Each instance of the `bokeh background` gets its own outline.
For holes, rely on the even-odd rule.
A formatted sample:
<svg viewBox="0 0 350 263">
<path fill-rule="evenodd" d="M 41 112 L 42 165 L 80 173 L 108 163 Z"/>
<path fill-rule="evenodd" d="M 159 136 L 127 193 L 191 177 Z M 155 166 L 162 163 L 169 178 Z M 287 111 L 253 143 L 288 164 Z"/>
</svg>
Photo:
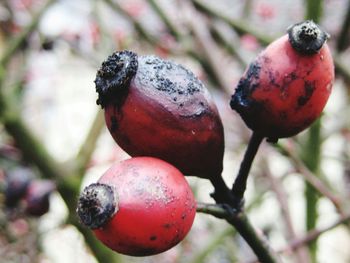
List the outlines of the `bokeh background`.
<svg viewBox="0 0 350 263">
<path fill-rule="evenodd" d="M 0 262 L 19 262 L 119 262 L 192 262 L 256 262 L 255 255 L 235 230 L 224 221 L 207 214 L 198 213 L 191 231 L 184 241 L 169 251 L 153 257 L 136 258 L 119 255 L 103 247 L 78 221 L 75 214 L 76 198 L 83 187 L 96 180 L 112 163 L 129 157 L 114 142 L 105 127 L 102 113 L 95 102 L 97 97 L 93 81 L 101 62 L 116 50 L 130 49 L 140 54 L 152 54 L 181 63 L 194 72 L 208 88 L 217 104 L 224 125 L 226 145 L 223 176 L 228 185 L 232 185 L 251 133 L 237 114 L 230 109 L 229 100 L 242 73 L 249 62 L 272 40 L 284 34 L 289 25 L 307 19 L 314 19 L 332 36 L 328 42 L 334 56 L 336 75 L 332 94 L 321 119 L 309 129 L 292 138 L 281 140 L 275 145 L 264 142 L 253 165 L 246 194 L 246 211 L 253 225 L 285 262 L 307 262 L 336 263 L 350 262 L 350 146 L 350 109 L 349 105 L 350 59 L 349 41 L 350 1 L 340 0 L 219 0 L 215 1 L 203 0 L 74 0 L 1 0 L 0 5 L 0 153 Z M 6 202 L 6 191 L 10 174 L 22 167 L 22 173 L 30 173 L 36 182 L 53 182 L 56 190 L 50 189 L 43 198 L 48 198 L 48 212 L 39 216 L 28 213 L 28 202 L 25 198 L 10 208 Z M 199 202 L 214 203 L 209 194 L 214 190 L 209 182 L 203 179 L 187 177 Z"/>
</svg>

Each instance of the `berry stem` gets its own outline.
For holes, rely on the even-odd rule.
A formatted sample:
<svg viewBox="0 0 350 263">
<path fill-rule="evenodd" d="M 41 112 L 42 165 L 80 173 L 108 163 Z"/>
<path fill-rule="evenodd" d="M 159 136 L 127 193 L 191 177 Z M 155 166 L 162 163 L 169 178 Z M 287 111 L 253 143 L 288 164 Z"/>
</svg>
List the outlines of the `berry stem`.
<svg viewBox="0 0 350 263">
<path fill-rule="evenodd" d="M 210 180 L 215 190 L 211 195 L 214 200 L 215 200 L 217 204 L 227 204 L 231 205 L 234 209 L 241 207 L 240 200 L 237 200 L 225 183 L 221 175 L 217 176 L 213 176 Z"/>
<path fill-rule="evenodd" d="M 249 245 L 256 255 L 257 255 L 259 262 L 268 263 L 276 263 L 280 262 L 278 255 L 273 251 L 271 249 L 266 239 L 262 238 L 256 231 L 250 222 L 246 214 L 242 212 L 238 212 L 237 215 L 231 217 L 226 219 L 232 225 L 238 230 L 240 234 Z"/>
<path fill-rule="evenodd" d="M 251 137 L 247 148 L 243 159 L 241 163 L 239 171 L 232 188 L 232 192 L 235 198 L 241 201 L 238 203 L 242 204 L 243 202 L 244 193 L 246 189 L 246 186 L 248 177 L 252 163 L 255 157 L 259 147 L 261 143 L 264 138 L 260 133 L 254 132 L 253 133 Z"/>
<path fill-rule="evenodd" d="M 276 263 L 280 262 L 278 255 L 272 250 L 267 242 L 257 233 L 247 217 L 244 212 L 233 208 L 227 205 L 197 203 L 197 212 L 209 214 L 218 218 L 222 218 L 235 227 L 235 228 L 240 234 L 247 242 L 257 256 L 260 262 L 269 263 Z"/>
</svg>

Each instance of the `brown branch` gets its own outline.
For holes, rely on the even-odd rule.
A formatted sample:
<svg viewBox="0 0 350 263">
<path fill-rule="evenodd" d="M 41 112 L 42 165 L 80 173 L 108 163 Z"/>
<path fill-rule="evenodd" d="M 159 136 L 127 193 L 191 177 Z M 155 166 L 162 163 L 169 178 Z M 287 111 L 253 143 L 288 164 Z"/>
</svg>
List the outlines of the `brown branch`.
<svg viewBox="0 0 350 263">
<path fill-rule="evenodd" d="M 186 54 L 200 63 L 203 68 L 206 72 L 210 80 L 214 82 L 215 85 L 220 86 L 218 79 L 220 78 L 216 75 L 215 71 L 209 61 L 205 58 L 198 54 L 198 51 L 193 48 L 193 44 L 191 38 L 182 34 L 176 27 L 174 22 L 167 16 L 167 22 L 163 21 L 166 26 L 167 23 L 171 23 L 175 30 L 176 29 L 177 35 L 172 35 L 176 38 L 179 38 L 178 42 L 179 44 L 168 51 L 173 55 Z M 110 0 L 104 0 L 111 8 L 113 10 L 117 12 L 127 19 L 134 27 L 139 36 L 147 42 L 155 46 L 163 47 L 168 50 L 168 47 L 163 44 L 158 38 L 150 34 L 146 28 L 136 19 L 128 14 L 119 4 Z M 164 12 L 159 5 L 157 5 L 158 12 Z M 168 27 L 169 33 L 174 33 L 169 29 Z M 161 20 L 164 16 L 159 16 Z"/>
<path fill-rule="evenodd" d="M 231 56 L 235 57 L 238 62 L 242 68 L 246 68 L 248 64 L 248 63 L 245 58 L 241 55 L 239 51 L 236 47 L 235 45 L 237 41 L 230 39 L 229 40 L 226 34 L 222 33 L 218 26 L 214 23 L 213 23 L 210 30 L 213 37 L 216 42 L 222 46 Z"/>
<path fill-rule="evenodd" d="M 6 106 L 2 108 L 2 114 L 0 114 L 1 120 L 6 130 L 14 139 L 18 148 L 20 149 L 25 159 L 31 162 L 38 167 L 43 177 L 55 180 L 58 184 L 58 190 L 68 207 L 69 211 L 69 218 L 68 223 L 75 225 L 78 229 L 82 230 L 80 225 L 75 216 L 76 204 L 76 200 L 79 192 L 81 181 L 81 177 L 75 176 L 74 172 L 68 170 L 56 162 L 37 138 L 26 125 L 16 111 L 10 111 Z M 96 239 L 92 239 L 92 234 L 87 231 L 82 231 L 86 239 L 87 243 L 92 250 L 97 259 L 101 262 L 105 262 L 106 258 L 110 258 L 111 253 L 106 249 L 101 249 L 101 247 Z M 0 101 L 5 99 L 0 91 Z"/>
<path fill-rule="evenodd" d="M 220 53 L 219 48 L 216 43 L 212 38 L 210 33 L 208 29 L 208 26 L 201 14 L 197 13 L 191 2 L 185 0 L 181 2 L 181 8 L 186 20 L 186 22 L 193 33 L 196 40 L 201 49 L 206 60 L 209 63 L 218 83 L 223 90 L 230 91 L 232 88 L 232 86 L 226 78 L 223 69 L 222 61 L 220 61 L 221 54 Z"/>
<path fill-rule="evenodd" d="M 95 149 L 98 138 L 102 131 L 105 126 L 103 111 L 99 109 L 96 114 L 94 119 L 89 130 L 89 132 L 81 145 L 81 147 L 75 159 L 70 162 L 74 163 L 76 173 L 80 175 L 81 176 L 83 176 L 86 169 L 91 159 L 91 157 Z"/>
<path fill-rule="evenodd" d="M 250 172 L 251 167 L 256 155 L 259 148 L 264 138 L 264 136 L 263 136 L 257 132 L 254 131 L 252 134 L 250 139 L 246 150 L 237 175 L 233 184 L 232 188 L 232 192 L 234 195 L 238 200 L 243 200 L 246 189 L 247 180 Z"/>
<path fill-rule="evenodd" d="M 280 250 L 280 252 L 290 251 L 294 251 L 299 248 L 315 240 L 320 236 L 325 233 L 333 229 L 342 224 L 348 223 L 350 219 L 350 212 L 346 214 L 342 215 L 338 220 L 331 224 L 325 227 L 312 230 L 303 237 L 299 239 L 297 239 L 293 241 L 286 247 Z"/>
<path fill-rule="evenodd" d="M 32 22 L 18 35 L 12 38 L 9 42 L 9 47 L 4 55 L 0 58 L 0 119 L 8 134 L 13 137 L 17 147 L 21 150 L 24 158 L 34 164 L 39 170 L 43 177 L 55 180 L 58 184 L 58 190 L 67 205 L 69 209 L 69 218 L 67 222 L 76 226 L 84 234 L 87 243 L 96 257 L 100 262 L 105 262 L 114 256 L 110 251 L 103 247 L 96 239 L 92 237 L 92 233 L 83 229 L 77 220 L 75 215 L 76 205 L 76 201 L 80 188 L 82 170 L 79 177 L 75 171 L 71 170 L 67 167 L 60 164 L 51 156 L 45 147 L 37 137 L 32 132 L 21 117 L 19 110 L 14 102 L 13 94 L 5 94 L 2 88 L 3 81 L 7 74 L 6 65 L 11 59 L 30 34 L 36 29 L 42 15 L 51 4 L 55 2 L 54 0 L 49 0 L 46 4 L 33 18 Z M 89 158 L 84 149 L 85 155 L 85 161 Z"/>
<path fill-rule="evenodd" d="M 276 37 L 271 37 L 267 34 L 262 33 L 254 28 L 250 26 L 248 26 L 246 21 L 236 20 L 226 16 L 221 12 L 218 10 L 216 10 L 208 5 L 199 0 L 192 0 L 193 3 L 197 9 L 203 12 L 212 17 L 215 17 L 225 22 L 234 29 L 237 33 L 241 35 L 244 34 L 250 34 L 256 37 L 256 38 L 260 43 L 264 45 L 268 45 Z"/>
<path fill-rule="evenodd" d="M 344 79 L 347 83 L 350 83 L 350 70 L 347 66 L 347 64 L 343 61 L 342 60 L 340 54 L 334 54 L 333 57 L 334 62 L 335 66 L 336 73 L 340 74 Z"/>
<path fill-rule="evenodd" d="M 276 195 L 277 200 L 280 204 L 281 213 L 285 223 L 287 231 L 287 238 L 290 240 L 296 240 L 297 236 L 293 225 L 289 209 L 288 198 L 283 188 L 283 186 L 279 179 L 272 175 L 270 169 L 269 165 L 266 159 L 267 158 L 263 158 L 262 167 L 265 172 L 265 175 L 270 183 L 273 191 Z M 296 250 L 296 255 L 298 262 L 303 263 L 307 263 L 311 262 L 310 256 L 306 247 L 301 247 Z"/>
<path fill-rule="evenodd" d="M 45 12 L 52 4 L 56 2 L 56 0 L 48 0 L 42 8 L 34 15 L 32 20 L 30 24 L 20 33 L 16 36 L 11 39 L 6 47 L 6 51 L 5 52 L 0 59 L 0 65 L 1 67 L 5 67 L 8 62 L 13 55 L 23 44 L 27 38 L 37 27 L 38 23 L 39 23 L 42 16 Z"/>
<path fill-rule="evenodd" d="M 216 204 L 210 204 L 198 202 L 197 205 L 196 211 L 200 213 L 210 214 L 211 215 L 218 218 L 223 219 L 230 216 L 230 214 L 223 206 Z"/>
<path fill-rule="evenodd" d="M 306 8 L 305 19 L 313 20 L 315 23 L 319 23 L 322 16 L 323 10 L 323 0 L 305 0 Z"/>
<path fill-rule="evenodd" d="M 187 262 L 192 263 L 200 263 L 205 262 L 206 257 L 211 253 L 220 245 L 224 242 L 225 238 L 230 237 L 232 238 L 236 232 L 233 227 L 227 226 L 224 230 L 218 233 L 214 233 L 207 245 L 202 248 L 199 250 L 195 251 L 195 252 L 190 261 Z M 230 251 L 234 250 L 230 247 Z M 237 251 L 233 251 L 234 254 Z M 235 260 L 231 262 L 236 262 L 236 260 Z"/>
<path fill-rule="evenodd" d="M 288 156 L 291 161 L 293 162 L 294 166 L 298 172 L 302 175 L 307 182 L 312 186 L 321 194 L 330 200 L 340 214 L 343 215 L 344 213 L 340 199 L 340 198 L 333 194 L 323 182 L 311 172 L 294 152 L 290 149 L 280 144 L 278 144 L 278 148 L 282 154 Z"/>
<path fill-rule="evenodd" d="M 181 40 L 183 37 L 183 35 L 181 33 L 170 18 L 159 4 L 158 4 L 157 0 L 147 0 L 148 2 L 161 19 L 172 36 L 177 40 Z"/>
<path fill-rule="evenodd" d="M 348 44 L 349 39 L 349 35 L 350 19 L 350 2 L 348 2 L 344 18 L 341 29 L 339 33 L 338 38 L 336 45 L 336 48 L 338 52 L 345 50 Z"/>
<path fill-rule="evenodd" d="M 67 222 L 82 230 L 81 226 L 77 220 L 75 214 L 77 199 L 79 193 L 82 176 L 56 162 L 56 160 L 49 154 L 44 146 L 25 124 L 18 112 L 10 107 L 8 103 L 6 103 L 7 99 L 0 90 L 0 104 L 1 108 L 0 115 L 1 120 L 6 130 L 14 139 L 18 148 L 20 149 L 25 159 L 33 163 L 40 171 L 43 177 L 55 180 L 58 184 L 58 190 L 68 207 L 69 211 L 69 218 Z M 88 245 L 91 249 L 99 262 L 104 262 L 114 254 L 105 248 L 104 248 L 99 245 L 97 240 L 92 238 L 92 234 L 87 231 L 82 231 L 86 239 Z"/>
<path fill-rule="evenodd" d="M 122 6 L 116 2 L 111 0 L 104 0 L 105 3 L 113 10 L 117 12 L 125 18 L 132 23 L 135 29 L 140 35 L 140 36 L 146 40 L 150 43 L 154 45 L 160 44 L 159 43 L 159 42 L 155 37 L 148 33 L 148 32 L 143 26 L 140 22 L 133 17 L 128 14 L 126 10 L 124 10 Z"/>
<path fill-rule="evenodd" d="M 262 236 L 258 235 L 256 230 L 252 226 L 244 212 L 242 211 L 235 210 L 226 205 L 211 204 L 197 203 L 197 212 L 206 213 L 225 220 L 234 227 L 248 244 L 257 256 L 260 261 L 266 263 L 280 262 L 280 260 L 276 253 L 272 250 L 267 241 Z"/>
<path fill-rule="evenodd" d="M 234 19 L 224 15 L 223 13 L 218 10 L 216 10 L 208 5 L 199 0 L 191 0 L 196 5 L 197 9 L 205 13 L 210 17 L 214 17 L 223 21 L 233 28 L 238 34 L 249 34 L 255 37 L 261 44 L 265 46 L 271 43 L 278 36 L 272 37 L 262 33 L 251 26 L 247 25 L 247 22 L 245 21 Z M 340 55 L 335 54 L 333 55 L 335 67 L 336 72 L 340 74 L 347 82 L 350 82 L 350 69 L 339 59 Z"/>
</svg>

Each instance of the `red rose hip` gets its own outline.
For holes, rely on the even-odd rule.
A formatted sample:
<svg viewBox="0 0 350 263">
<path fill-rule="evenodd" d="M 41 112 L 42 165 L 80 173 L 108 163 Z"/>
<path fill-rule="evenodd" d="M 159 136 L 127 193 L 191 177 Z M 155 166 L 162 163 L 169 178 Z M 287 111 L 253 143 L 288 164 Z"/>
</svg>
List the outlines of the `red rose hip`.
<svg viewBox="0 0 350 263">
<path fill-rule="evenodd" d="M 85 188 L 79 199 L 77 211 L 82 223 L 91 228 L 99 240 L 114 251 L 133 256 L 144 256 L 157 254 L 173 247 L 183 239 L 191 228 L 196 212 L 196 203 L 190 187 L 181 172 L 169 163 L 152 157 L 135 157 L 114 165 L 95 183 Z"/>
<path fill-rule="evenodd" d="M 222 123 L 217 110 L 206 88 L 191 72 L 180 65 L 170 61 L 163 60 L 154 56 L 138 56 L 130 51 L 121 51 L 113 54 L 103 63 L 96 76 L 96 89 L 99 95 L 98 102 L 105 110 L 105 118 L 108 129 L 119 146 L 132 156 L 153 156 L 164 160 L 174 165 L 186 175 L 194 175 L 206 178 L 214 177 L 221 174 L 224 148 L 224 136 Z"/>
<path fill-rule="evenodd" d="M 26 207 L 25 210 L 28 215 L 39 217 L 43 215 L 49 211 L 50 205 L 49 199 L 51 195 L 56 188 L 56 186 L 54 182 L 50 180 L 46 179 L 38 179 L 30 182 L 27 188 L 25 197 L 24 199 Z"/>
<path fill-rule="evenodd" d="M 272 42 L 250 65 L 239 82 L 230 103 L 232 108 L 238 112 L 246 123 L 252 130 L 273 141 L 285 137 L 293 136 L 306 128 L 319 117 L 330 95 L 334 78 L 334 67 L 332 57 L 326 41 L 329 35 L 324 32 L 312 21 L 306 21 L 294 25 L 288 29 L 288 34 Z"/>
<path fill-rule="evenodd" d="M 15 207 L 20 200 L 25 196 L 28 186 L 35 176 L 33 172 L 30 168 L 24 167 L 15 167 L 15 168 L 5 171 L 6 178 L 5 185 L 5 189 L 4 193 L 5 199 L 5 205 L 8 207 Z"/>
</svg>

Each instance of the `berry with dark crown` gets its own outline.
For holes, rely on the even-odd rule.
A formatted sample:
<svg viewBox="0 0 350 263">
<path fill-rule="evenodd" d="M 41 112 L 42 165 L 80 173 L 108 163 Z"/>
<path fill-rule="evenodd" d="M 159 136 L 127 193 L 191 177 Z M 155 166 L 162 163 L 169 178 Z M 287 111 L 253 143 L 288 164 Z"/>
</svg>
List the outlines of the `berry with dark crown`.
<svg viewBox="0 0 350 263">
<path fill-rule="evenodd" d="M 188 233 L 193 223 L 196 211 L 196 203 L 191 189 L 182 173 L 172 165 L 159 159 L 151 157 L 135 157 L 111 166 L 97 182 L 86 187 L 80 196 L 78 202 L 77 213 L 82 223 L 93 230 L 98 239 L 114 251 L 133 256 L 144 256 L 153 255 L 168 250 L 180 242 Z"/>
<path fill-rule="evenodd" d="M 321 28 L 310 20 L 293 25 L 288 29 L 288 33 L 267 46 L 249 66 L 240 80 L 232 97 L 230 104 L 233 109 L 238 112 L 249 128 L 272 141 L 276 141 L 281 138 L 295 135 L 310 126 L 320 115 L 326 104 L 331 92 L 334 79 L 334 66 L 332 57 L 326 41 L 329 35 L 320 29 Z"/>
<path fill-rule="evenodd" d="M 159 158 L 171 163 L 187 175 L 194 175 L 206 178 L 211 178 L 221 174 L 224 149 L 224 135 L 222 123 L 216 107 L 208 91 L 201 82 L 192 72 L 180 65 L 171 61 L 163 60 L 154 56 L 138 56 L 130 51 L 121 51 L 113 54 L 103 63 L 96 76 L 96 90 L 99 95 L 97 102 L 104 108 L 106 124 L 115 141 L 131 156 L 151 156 Z"/>
</svg>

